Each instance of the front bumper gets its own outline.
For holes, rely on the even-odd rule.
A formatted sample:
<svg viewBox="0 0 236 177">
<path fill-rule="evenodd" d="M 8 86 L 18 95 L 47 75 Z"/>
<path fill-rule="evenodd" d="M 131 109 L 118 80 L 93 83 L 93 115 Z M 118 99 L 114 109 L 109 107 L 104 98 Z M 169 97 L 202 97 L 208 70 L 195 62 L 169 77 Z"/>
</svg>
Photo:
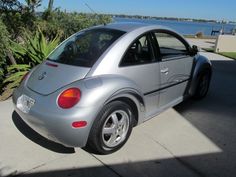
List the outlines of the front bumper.
<svg viewBox="0 0 236 177">
<path fill-rule="evenodd" d="M 86 107 L 80 108 L 75 106 L 73 109 L 68 110 L 64 110 L 60 108 L 56 105 L 56 99 L 51 96 L 43 96 L 36 93 L 32 91 L 25 87 L 24 88 L 20 87 L 14 91 L 13 97 L 12 97 L 14 105 L 16 111 L 23 120 L 28 125 L 39 134 L 52 141 L 62 144 L 67 147 L 83 147 L 86 145 L 90 130 L 93 122 L 96 116 L 97 112 L 95 107 L 85 108 Z M 23 94 L 35 99 L 35 105 L 30 109 L 29 113 L 24 113 L 16 107 L 17 99 Z M 72 123 L 76 121 L 87 121 L 87 126 L 82 128 L 76 128 L 78 129 L 72 127 Z"/>
</svg>

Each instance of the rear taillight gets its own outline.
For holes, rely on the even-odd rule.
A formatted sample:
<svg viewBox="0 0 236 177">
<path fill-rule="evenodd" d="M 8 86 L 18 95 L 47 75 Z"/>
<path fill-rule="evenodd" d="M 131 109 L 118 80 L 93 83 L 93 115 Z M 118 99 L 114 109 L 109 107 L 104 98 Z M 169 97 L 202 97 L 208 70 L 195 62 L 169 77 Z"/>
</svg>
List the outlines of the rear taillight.
<svg viewBox="0 0 236 177">
<path fill-rule="evenodd" d="M 81 97 L 81 92 L 79 88 L 70 88 L 66 90 L 61 93 L 58 98 L 58 103 L 59 107 L 64 108 L 62 109 L 67 109 L 71 108 L 76 104 L 78 103 Z"/>
<path fill-rule="evenodd" d="M 22 78 L 20 83 L 21 83 L 25 80 L 26 80 L 29 74 L 29 72 L 27 72 Z"/>
</svg>

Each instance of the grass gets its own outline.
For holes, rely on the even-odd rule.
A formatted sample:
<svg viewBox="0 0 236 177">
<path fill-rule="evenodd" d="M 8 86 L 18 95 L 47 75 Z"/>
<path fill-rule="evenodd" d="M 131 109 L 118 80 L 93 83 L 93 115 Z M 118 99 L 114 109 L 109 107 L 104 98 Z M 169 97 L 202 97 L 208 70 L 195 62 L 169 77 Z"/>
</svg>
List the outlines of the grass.
<svg viewBox="0 0 236 177">
<path fill-rule="evenodd" d="M 236 52 L 220 52 L 215 54 L 218 54 L 229 58 L 234 59 L 236 60 Z M 205 50 L 207 52 L 215 53 L 215 52 L 213 48 L 203 48 L 203 50 Z"/>
<path fill-rule="evenodd" d="M 212 48 L 201 48 L 207 52 L 209 52 L 214 53 L 214 49 Z"/>
<path fill-rule="evenodd" d="M 229 58 L 235 59 L 236 61 L 236 52 L 220 52 L 219 54 Z"/>
<path fill-rule="evenodd" d="M 196 35 L 182 35 L 186 38 L 195 39 L 216 39 L 216 37 L 214 36 L 205 36 L 205 35 L 200 37 L 196 37 Z"/>
</svg>

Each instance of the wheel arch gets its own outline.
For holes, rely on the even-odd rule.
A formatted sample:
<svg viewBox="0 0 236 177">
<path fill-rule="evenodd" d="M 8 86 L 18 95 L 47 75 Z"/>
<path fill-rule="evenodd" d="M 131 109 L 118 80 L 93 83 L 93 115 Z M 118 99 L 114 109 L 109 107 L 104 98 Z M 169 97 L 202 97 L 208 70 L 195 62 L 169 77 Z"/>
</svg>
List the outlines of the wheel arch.
<svg viewBox="0 0 236 177">
<path fill-rule="evenodd" d="M 212 65 L 210 61 L 205 57 L 201 55 L 198 55 L 195 59 L 193 65 L 193 67 L 191 77 L 191 81 L 189 86 L 188 93 L 191 97 L 192 96 L 195 94 L 199 80 L 201 74 L 205 71 L 209 71 L 210 73 L 210 79 L 212 76 Z"/>
<path fill-rule="evenodd" d="M 120 90 L 117 91 L 108 98 L 102 105 L 102 107 L 104 107 L 110 104 L 111 103 L 119 101 L 127 104 L 130 106 L 133 112 L 134 116 L 133 126 L 131 127 L 134 127 L 140 123 L 141 123 L 141 117 L 145 115 L 145 112 L 144 101 L 141 94 L 137 93 L 139 92 L 134 89 L 128 88 Z M 94 153 L 101 153 L 101 150 L 100 152 L 95 149 L 94 148 L 94 143 L 91 143 L 93 139 L 91 138 L 93 137 L 92 135 L 94 131 L 94 128 L 92 127 L 96 126 L 96 121 L 94 121 L 92 126 L 90 130 L 89 129 L 89 134 L 85 148 L 88 151 Z M 100 118 L 100 116 L 96 116 L 95 120 L 101 119 Z M 102 152 L 102 154 L 107 154 L 110 152 L 106 153 Z M 119 146 L 118 150 L 120 148 Z M 99 112 L 98 115 L 100 114 Z M 101 110 L 102 108 L 101 109 L 98 110 Z"/>
<path fill-rule="evenodd" d="M 91 122 L 94 121 L 101 110 L 104 106 L 113 101 L 118 100 L 122 101 L 130 105 L 135 113 L 136 125 L 142 122 L 143 119 L 145 115 L 145 104 L 142 91 L 141 90 L 132 80 L 127 79 L 127 78 L 116 75 L 102 75 L 98 77 L 88 78 L 89 79 L 82 81 L 84 82 L 83 93 L 84 93 L 83 98 L 84 98 L 81 102 L 81 107 L 93 107 L 94 111 L 94 115 L 92 119 L 91 118 Z"/>
<path fill-rule="evenodd" d="M 144 117 L 145 113 L 145 106 L 143 97 L 140 94 L 133 90 L 122 90 L 117 92 L 108 99 L 105 103 L 106 104 L 107 104 L 114 101 L 121 101 L 127 104 L 131 107 L 134 114 L 134 127 L 141 123 L 141 121 Z"/>
</svg>

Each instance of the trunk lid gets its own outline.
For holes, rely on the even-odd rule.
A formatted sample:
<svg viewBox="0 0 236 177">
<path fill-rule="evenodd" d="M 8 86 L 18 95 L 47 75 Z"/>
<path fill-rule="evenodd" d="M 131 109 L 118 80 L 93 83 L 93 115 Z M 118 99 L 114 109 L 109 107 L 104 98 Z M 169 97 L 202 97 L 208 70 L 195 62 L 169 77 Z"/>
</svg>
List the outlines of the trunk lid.
<svg viewBox="0 0 236 177">
<path fill-rule="evenodd" d="M 51 94 L 62 87 L 67 85 L 78 80 L 80 80 L 84 78 L 90 70 L 91 68 L 75 66 L 46 61 L 46 62 L 42 63 L 30 76 L 27 82 L 27 86 L 32 90 L 40 94 L 45 95 Z"/>
</svg>

